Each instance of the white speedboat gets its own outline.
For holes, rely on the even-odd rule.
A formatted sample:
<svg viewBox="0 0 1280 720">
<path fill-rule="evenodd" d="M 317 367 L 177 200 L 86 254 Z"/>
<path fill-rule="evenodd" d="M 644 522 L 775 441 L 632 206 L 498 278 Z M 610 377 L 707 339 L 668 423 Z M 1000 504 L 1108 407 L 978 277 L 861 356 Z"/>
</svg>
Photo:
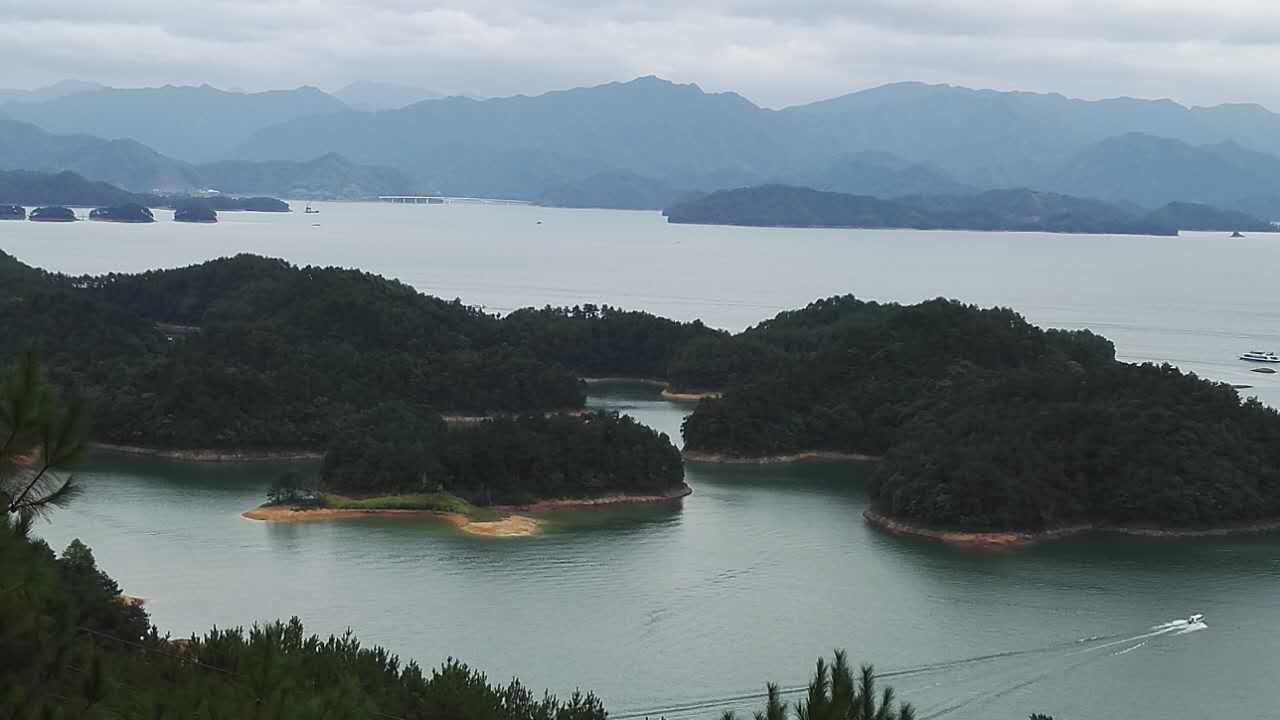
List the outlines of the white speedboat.
<svg viewBox="0 0 1280 720">
<path fill-rule="evenodd" d="M 1273 352 L 1261 351 L 1248 351 L 1239 356 L 1241 360 L 1254 362 L 1275 363 L 1280 363 L 1280 356 Z"/>
<path fill-rule="evenodd" d="M 1204 614 L 1196 613 L 1188 617 L 1187 622 L 1192 625 L 1203 623 L 1205 618 Z"/>
</svg>

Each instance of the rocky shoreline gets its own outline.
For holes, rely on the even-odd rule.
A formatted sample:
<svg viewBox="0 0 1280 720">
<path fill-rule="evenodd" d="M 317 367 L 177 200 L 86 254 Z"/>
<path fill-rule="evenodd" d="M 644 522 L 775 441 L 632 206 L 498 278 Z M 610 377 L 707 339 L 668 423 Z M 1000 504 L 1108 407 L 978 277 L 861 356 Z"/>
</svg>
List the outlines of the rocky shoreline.
<svg viewBox="0 0 1280 720">
<path fill-rule="evenodd" d="M 1195 529 L 1171 529 L 1113 526 L 1101 526 L 1094 524 L 1081 524 L 1040 531 L 1015 531 L 973 532 L 958 530 L 941 530 L 918 526 L 869 510 L 864 512 L 864 519 L 874 527 L 898 535 L 926 538 L 957 546 L 985 549 L 997 549 L 1019 547 L 1036 543 L 1061 539 L 1087 533 L 1109 533 L 1148 538 L 1181 539 L 1213 537 L 1280 531 L 1280 519 L 1221 528 Z"/>
<path fill-rule="evenodd" d="M 761 465 L 811 462 L 817 463 L 876 462 L 883 458 L 877 456 L 854 453 L 846 453 L 830 451 L 808 451 L 783 455 L 752 457 L 739 456 L 726 453 L 718 453 L 702 451 L 685 451 L 683 455 L 686 462 L 726 464 L 756 464 Z"/>
<path fill-rule="evenodd" d="M 493 510 L 512 513 L 533 512 L 543 512 L 559 509 L 598 507 L 625 504 L 645 504 L 665 502 L 682 499 L 692 494 L 694 489 L 686 483 L 682 483 L 680 487 L 667 493 L 659 495 L 627 495 L 623 494 L 609 495 L 591 498 L 570 498 L 542 500 L 531 504 L 511 506 L 491 506 Z"/>
</svg>

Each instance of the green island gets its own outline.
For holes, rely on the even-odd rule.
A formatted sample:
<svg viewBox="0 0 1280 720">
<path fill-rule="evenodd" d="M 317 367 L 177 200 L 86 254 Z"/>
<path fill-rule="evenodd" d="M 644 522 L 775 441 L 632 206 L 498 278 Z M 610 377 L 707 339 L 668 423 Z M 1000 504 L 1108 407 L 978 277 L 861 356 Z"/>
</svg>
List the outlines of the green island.
<svg viewBox="0 0 1280 720">
<path fill-rule="evenodd" d="M 577 691 L 563 700 L 546 693 L 539 695 L 518 681 L 494 685 L 484 673 L 452 658 L 430 671 L 379 646 L 364 646 L 352 632 L 326 638 L 307 634 L 298 617 L 248 627 L 217 628 L 185 638 L 174 638 L 151 623 L 143 601 L 123 594 L 118 584 L 98 566 L 92 550 L 77 538 L 60 555 L 30 534 L 36 519 L 72 504 L 84 490 L 70 473 L 86 449 L 85 404 L 43 382 L 37 366 L 27 356 L 0 384 L 0 437 L 8 438 L 0 447 L 0 619 L 0 714 L 9 718 L 220 718 L 265 717 L 293 720 L 388 717 L 427 720 L 607 720 L 606 708 L 596 695 Z M 873 667 L 853 668 L 842 651 L 829 663 L 819 659 L 810 694 L 794 706 L 798 715 L 816 720 L 913 720 L 913 706 L 895 701 L 891 688 L 878 689 Z M 761 718 L 786 720 L 790 709 L 776 684 L 769 683 Z"/>
<path fill-rule="evenodd" d="M 137 203 L 127 203 L 122 205 L 97 208 L 91 211 L 89 215 L 89 220 L 110 222 L 129 223 L 155 223 L 154 215 L 149 208 Z"/>
<path fill-rule="evenodd" d="M 531 310 L 501 319 L 460 303 L 426 296 L 400 283 L 352 270 L 306 267 L 253 256 L 227 258 L 186 268 L 127 275 L 70 278 L 33 269 L 8 256 L 0 256 L 0 279 L 5 283 L 0 322 L 15 331 L 0 337 L 0 353 L 39 352 L 56 381 L 83 388 L 95 404 L 95 441 L 109 448 L 186 460 L 323 459 L 322 473 L 308 488 L 326 493 L 324 511 L 429 510 L 477 518 L 448 503 L 523 509 L 532 506 L 671 499 L 685 495 L 681 455 L 669 439 L 625 418 L 583 412 L 586 373 L 654 372 L 663 368 L 679 343 L 691 337 L 720 335 L 697 323 L 681 324 L 649 315 L 596 307 Z M 267 520 L 294 517 L 277 511 Z"/>
<path fill-rule="evenodd" d="M 200 223 L 217 223 L 217 215 L 215 210 L 207 207 L 180 207 L 175 209 L 173 219 L 177 222 Z"/>
<path fill-rule="evenodd" d="M 546 501 L 665 497 L 682 493 L 678 459 L 670 441 L 626 420 L 584 414 L 585 376 L 659 378 L 672 397 L 702 398 L 682 427 L 687 461 L 876 460 L 869 520 L 893 531 L 1002 543 L 1096 528 L 1148 533 L 1193 533 L 1270 528 L 1280 516 L 1280 413 L 1225 386 L 1168 367 L 1117 362 L 1111 342 L 1088 331 L 1041 330 L 1007 308 L 984 309 L 942 299 L 904 306 L 834 296 L 736 334 L 607 307 L 525 309 L 500 318 L 364 272 L 299 266 L 246 254 L 173 270 L 79 278 L 53 275 L 0 256 L 1 321 L 16 332 L 0 338 L 0 353 L 38 349 L 55 380 L 84 389 L 93 398 L 99 443 L 194 459 L 313 458 L 324 461 L 311 489 L 364 503 L 330 510 L 368 510 L 374 498 L 396 497 L 395 508 L 455 512 L 438 504 L 442 493 L 478 507 L 525 508 Z"/>
<path fill-rule="evenodd" d="M 306 633 L 300 619 L 212 631 L 176 639 L 152 625 L 142 601 L 126 596 L 108 574 L 99 569 L 91 550 L 76 539 L 58 556 L 44 542 L 29 537 L 35 518 L 71 504 L 82 490 L 68 473 L 85 450 L 84 405 L 47 386 L 29 356 L 0 385 L 0 407 L 16 411 L 0 415 L 0 435 L 9 438 L 0 449 L 0 565 L 7 588 L 21 588 L 22 592 L 0 592 L 0 615 L 6 622 L 0 637 L 0 713 L 13 718 L 72 717 L 267 717 L 297 719 L 388 717 L 445 720 L 607 720 L 604 704 L 593 694 L 576 692 L 566 700 L 536 694 L 516 680 L 506 685 L 493 685 L 484 674 L 454 659 L 429 672 L 381 647 L 364 647 L 352 633 L 324 638 Z M 809 694 L 794 707 L 799 716 L 822 720 L 913 720 L 913 706 L 895 702 L 891 688 L 879 691 L 872 666 L 855 670 L 839 650 L 829 664 L 820 658 Z M 785 720 L 790 711 L 777 684 L 768 683 L 761 718 Z M 625 421 L 601 415 L 601 428 L 626 428 Z M 272 490 L 283 494 L 295 489 L 281 486 Z"/>
<path fill-rule="evenodd" d="M 450 424 L 441 417 L 417 412 L 402 403 L 389 403 L 351 419 L 327 449 L 317 478 L 309 484 L 295 474 L 283 478 L 269 491 L 267 504 L 244 515 L 252 520 L 285 521 L 332 519 L 375 513 L 389 514 L 414 512 L 440 515 L 468 533 L 509 537 L 532 534 L 541 523 L 519 513 L 574 506 L 673 500 L 688 494 L 681 455 L 668 437 L 616 413 L 529 415 Z"/>
<path fill-rule="evenodd" d="M 1238 211 L 1226 211 L 1202 204 L 1174 202 L 1148 213 L 1094 199 L 1026 189 L 1003 189 L 960 195 L 915 195 L 888 199 L 784 185 L 765 185 L 714 192 L 675 204 L 663 211 L 669 222 L 771 227 L 883 228 L 1112 234 L 1177 235 L 1180 230 L 1201 230 L 1273 232 L 1277 229 L 1267 222 Z"/>
<path fill-rule="evenodd" d="M 171 196 L 160 199 L 165 205 L 179 211 L 199 210 L 204 211 L 240 211 L 286 213 L 291 211 L 289 204 L 285 201 L 270 197 L 240 197 L 217 195 L 205 197 L 191 197 Z"/>
<path fill-rule="evenodd" d="M 73 210 L 69 208 L 61 206 L 41 206 L 33 209 L 28 216 L 28 221 L 43 222 L 75 222 L 77 218 Z"/>
<path fill-rule="evenodd" d="M 720 375 L 724 397 L 702 401 L 683 425 L 688 459 L 768 459 L 783 456 L 870 456 L 881 458 L 871 483 L 872 521 L 888 529 L 960 542 L 1009 543 L 1091 529 L 1176 534 L 1271 528 L 1280 517 L 1280 413 L 1252 399 L 1243 401 L 1230 385 L 1210 382 L 1168 366 L 1116 362 L 1112 343 L 1087 331 L 1041 330 L 1006 308 L 983 309 L 941 299 L 908 306 L 867 302 L 848 296 L 819 301 L 802 310 L 782 314 L 698 354 L 699 363 L 682 371 L 705 383 Z M 757 357 L 757 373 L 744 372 L 742 357 Z"/>
</svg>

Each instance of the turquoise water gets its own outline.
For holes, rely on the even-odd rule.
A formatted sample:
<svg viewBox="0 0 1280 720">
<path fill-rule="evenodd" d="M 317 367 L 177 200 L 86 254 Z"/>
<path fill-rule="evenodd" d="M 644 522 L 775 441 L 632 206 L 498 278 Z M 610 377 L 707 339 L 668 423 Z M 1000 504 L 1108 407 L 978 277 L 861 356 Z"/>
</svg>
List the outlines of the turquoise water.
<svg viewBox="0 0 1280 720">
<path fill-rule="evenodd" d="M 458 656 L 501 679 L 513 676 L 563 694 L 581 686 L 599 692 L 616 715 L 647 711 L 672 718 L 717 717 L 721 707 L 750 707 L 766 679 L 801 687 L 816 656 L 839 646 L 895 675 L 890 681 L 929 718 L 1021 718 L 1036 710 L 1064 717 L 1265 717 L 1273 705 L 1278 677 L 1273 626 L 1280 615 L 1280 536 L 1164 541 L 1096 536 L 1009 552 L 977 553 L 884 535 L 861 522 L 867 466 L 689 466 L 693 495 L 675 504 L 557 512 L 541 537 L 502 540 L 464 536 L 441 522 L 370 518 L 337 522 L 278 525 L 243 520 L 238 513 L 258 503 L 278 467 L 186 465 L 99 455 L 83 473 L 88 495 L 38 530 L 57 547 L 80 536 L 128 592 L 145 597 L 155 622 L 177 634 L 298 614 L 314 632 L 354 631 L 428 666 Z M 635 390 L 591 399 L 593 405 L 617 409 L 672 434 L 688 408 Z M 1207 629 L 1151 628 L 1194 612 L 1208 614 Z"/>
<path fill-rule="evenodd" d="M 145 598 L 157 624 L 177 634 L 298 614 L 316 632 L 354 631 L 426 665 L 457 656 L 502 679 L 514 676 L 563 694 L 579 687 L 599 691 L 613 712 L 711 718 L 770 680 L 801 686 L 816 655 L 845 646 L 856 660 L 874 660 L 925 718 L 1019 718 L 1040 711 L 1062 718 L 1271 716 L 1280 685 L 1274 628 L 1280 616 L 1280 535 L 1173 542 L 1096 536 L 1009 552 L 975 553 L 877 533 L 861 522 L 867 468 L 856 466 L 688 467 L 693 496 L 673 505 L 557 512 L 543 536 L 509 541 L 464 536 L 442 524 L 382 518 L 272 526 L 242 519 L 281 468 L 265 466 L 196 466 L 103 455 L 83 469 L 88 495 L 38 529 L 55 547 L 81 536 L 128 592 Z M 781 230 L 669 226 L 655 213 L 499 208 L 322 204 L 319 217 L 222 214 L 217 226 L 0 223 L 0 248 L 36 265 L 71 273 L 142 270 L 250 250 L 303 263 L 357 266 L 498 311 L 524 305 L 606 302 L 736 329 L 819 296 L 847 292 L 882 300 L 914 301 L 939 295 L 1014 307 L 1039 324 L 1094 329 L 1114 339 L 1124 359 L 1166 361 L 1217 379 L 1250 384 L 1263 400 L 1280 405 L 1280 379 L 1253 374 L 1234 357 L 1246 349 L 1280 350 L 1280 308 L 1270 295 L 1280 244 L 1262 236 L 1231 242 L 1213 235 L 1153 238 L 928 232 Z M 592 399 L 676 436 L 686 407 L 634 390 Z M 1163 624 L 1196 611 L 1208 614 L 1208 627 L 1194 632 Z"/>
</svg>

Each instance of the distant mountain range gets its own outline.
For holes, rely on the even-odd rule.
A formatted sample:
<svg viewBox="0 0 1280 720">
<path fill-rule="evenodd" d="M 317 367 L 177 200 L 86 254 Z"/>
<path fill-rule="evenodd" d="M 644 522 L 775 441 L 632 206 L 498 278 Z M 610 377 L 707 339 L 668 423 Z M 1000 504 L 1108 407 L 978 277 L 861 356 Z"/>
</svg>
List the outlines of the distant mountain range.
<svg viewBox="0 0 1280 720">
<path fill-rule="evenodd" d="M 77 80 L 64 80 L 54 84 L 30 90 L 0 88 L 0 105 L 9 102 L 42 102 L 82 92 L 104 89 L 104 86 L 97 83 Z"/>
<path fill-rule="evenodd" d="M 303 161 L 257 163 L 241 161 L 228 161 L 196 165 L 173 159 L 133 140 L 108 140 L 86 135 L 58 135 L 29 124 L 0 117 L 0 170 L 27 170 L 53 173 L 71 171 L 94 180 L 107 182 L 129 191 L 147 193 L 179 193 L 211 188 L 231 193 L 276 195 L 303 199 L 354 198 L 414 192 L 419 187 L 412 179 L 396 169 L 358 165 L 332 153 Z"/>
<path fill-rule="evenodd" d="M 1150 210 L 1175 202 L 1206 204 L 1280 220 L 1280 116 L 1254 104 L 1187 107 L 1168 100 L 1114 99 L 1089 102 L 1052 94 L 982 90 L 903 82 L 780 110 L 765 109 L 734 93 L 706 93 L 697 86 L 646 78 L 528 96 L 477 100 L 460 97 L 433 98 L 430 90 L 379 82 L 356 82 L 331 96 L 311 87 L 267 93 L 232 93 L 205 86 L 129 90 L 99 89 L 0 105 L 0 113 L 70 136 L 54 146 L 56 161 L 24 153 L 23 164 L 1 156 L 4 166 L 71 169 L 137 189 L 140 181 L 178 183 L 199 180 L 186 162 L 233 162 L 310 163 L 334 153 L 357 167 L 374 167 L 355 184 L 381 187 L 402 184 L 404 193 L 427 188 L 441 194 L 520 198 L 570 206 L 658 208 L 693 194 L 772 183 L 878 197 L 969 195 L 992 189 L 1028 188 Z M 77 155 L 90 142 L 82 136 L 122 138 L 105 165 L 88 166 Z M 262 168 L 254 177 L 278 177 Z"/>
<path fill-rule="evenodd" d="M 340 100 L 313 87 L 257 93 L 230 92 L 205 85 L 197 87 L 168 86 L 155 88 L 122 89 L 110 88 L 71 94 L 41 102 L 7 103 L 0 111 L 14 119 L 29 122 L 51 132 L 65 134 L 83 133 L 109 139 L 122 138 L 133 139 L 167 156 L 191 162 L 203 162 L 228 158 L 232 150 L 262 129 L 308 115 L 348 112 L 349 108 Z M 313 158 L 327 153 L 322 151 L 309 155 Z"/>
<path fill-rule="evenodd" d="M 767 185 L 717 192 L 681 203 L 664 211 L 671 223 L 713 224 L 776 227 L 887 228 L 1123 234 L 1174 235 L 1180 230 L 1198 230 L 1266 232 L 1277 230 L 1268 223 L 1238 212 L 1221 210 L 1211 206 L 1176 202 L 1149 213 L 1132 211 L 1094 199 L 1030 190 L 993 190 L 967 195 L 913 196 L 891 200 L 782 185 Z"/>
</svg>

